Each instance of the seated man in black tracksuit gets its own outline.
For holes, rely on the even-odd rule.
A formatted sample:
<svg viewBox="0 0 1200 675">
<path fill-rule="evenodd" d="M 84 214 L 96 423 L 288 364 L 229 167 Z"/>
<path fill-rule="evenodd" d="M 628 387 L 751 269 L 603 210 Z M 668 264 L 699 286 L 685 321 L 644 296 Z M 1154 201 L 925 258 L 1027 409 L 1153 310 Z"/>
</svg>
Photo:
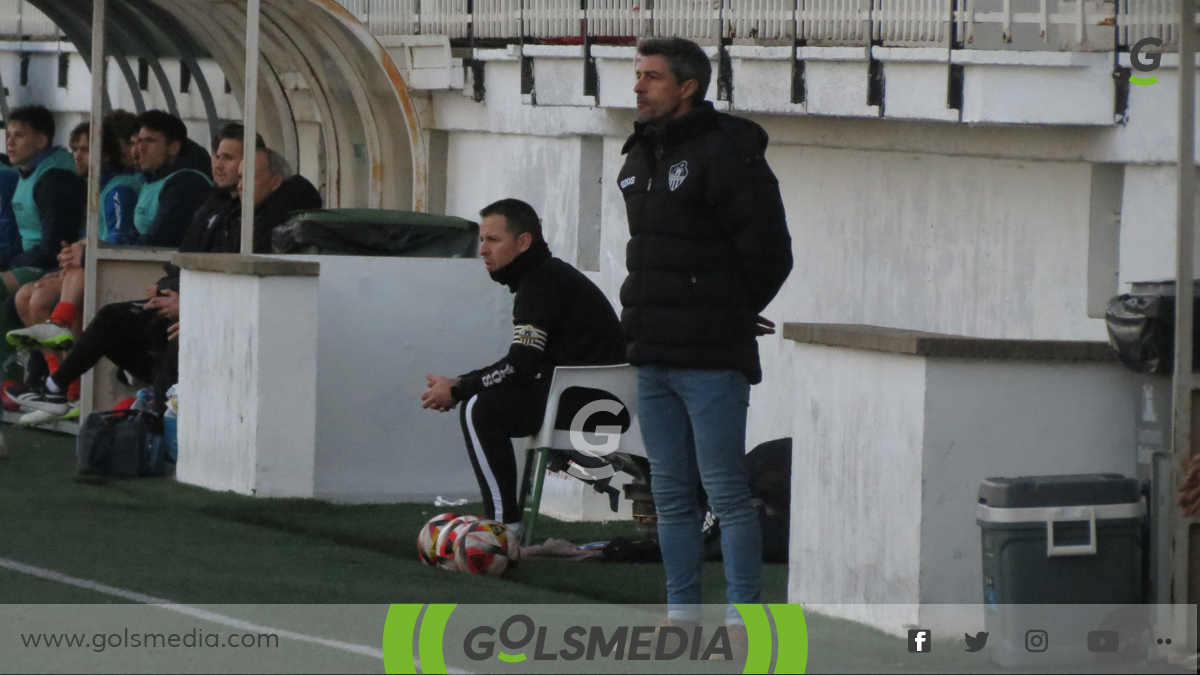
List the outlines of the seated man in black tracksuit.
<svg viewBox="0 0 1200 675">
<path fill-rule="evenodd" d="M 537 432 L 542 422 L 555 366 L 606 365 L 624 363 L 624 342 L 619 321 L 606 296 L 585 276 L 566 262 L 552 256 L 542 234 L 539 218 L 531 206 L 517 199 L 504 199 L 481 210 L 480 254 L 493 281 L 506 285 L 515 294 L 513 310 L 515 332 L 507 355 L 496 363 L 455 378 L 427 375 L 429 389 L 422 394 L 423 406 L 444 412 L 465 401 L 460 419 L 468 451 L 482 493 L 486 517 L 517 526 L 522 518 L 517 508 L 517 464 L 510 438 L 529 436 Z"/>
</svg>

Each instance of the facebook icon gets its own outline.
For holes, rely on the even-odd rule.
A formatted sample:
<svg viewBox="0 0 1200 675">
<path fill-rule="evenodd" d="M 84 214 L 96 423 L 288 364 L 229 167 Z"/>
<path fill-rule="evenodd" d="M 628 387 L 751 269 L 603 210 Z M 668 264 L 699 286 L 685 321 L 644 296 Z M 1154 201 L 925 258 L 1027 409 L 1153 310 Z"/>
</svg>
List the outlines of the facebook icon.
<svg viewBox="0 0 1200 675">
<path fill-rule="evenodd" d="M 924 629 L 914 629 L 908 631 L 908 652 L 927 653 L 931 651 L 931 631 Z"/>
</svg>

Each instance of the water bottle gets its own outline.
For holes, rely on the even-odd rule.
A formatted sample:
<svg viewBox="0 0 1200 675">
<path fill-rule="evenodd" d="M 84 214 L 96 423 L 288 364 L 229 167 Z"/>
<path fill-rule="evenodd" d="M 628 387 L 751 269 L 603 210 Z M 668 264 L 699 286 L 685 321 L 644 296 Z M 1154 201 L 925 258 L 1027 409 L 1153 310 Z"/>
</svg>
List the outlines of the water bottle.
<svg viewBox="0 0 1200 675">
<path fill-rule="evenodd" d="M 136 400 L 131 406 L 131 410 L 147 412 L 150 412 L 152 408 L 151 403 L 152 392 L 148 389 L 143 389 L 137 392 Z"/>
<path fill-rule="evenodd" d="M 178 395 L 179 385 L 177 384 L 172 386 L 166 391 L 167 403 L 167 414 L 173 416 L 177 415 L 178 411 Z"/>
<path fill-rule="evenodd" d="M 178 386 L 174 385 L 167 390 L 167 405 L 163 420 L 165 445 L 169 463 L 174 464 L 178 462 L 178 421 L 177 417 L 178 405 Z"/>
</svg>

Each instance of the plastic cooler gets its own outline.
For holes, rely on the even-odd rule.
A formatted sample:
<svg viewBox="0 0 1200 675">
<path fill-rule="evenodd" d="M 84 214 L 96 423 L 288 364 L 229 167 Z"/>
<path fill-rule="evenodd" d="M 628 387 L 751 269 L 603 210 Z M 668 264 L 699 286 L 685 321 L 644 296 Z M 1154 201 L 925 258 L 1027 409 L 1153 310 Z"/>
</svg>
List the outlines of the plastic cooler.
<svg viewBox="0 0 1200 675">
<path fill-rule="evenodd" d="M 1094 610 L 1033 608 L 1029 605 L 1136 605 L 1142 602 L 1142 558 L 1144 506 L 1137 481 L 1114 473 L 986 479 L 980 486 L 976 520 L 981 529 L 983 591 L 989 654 L 995 663 L 1017 666 L 1089 662 L 1111 654 L 1089 654 L 1086 634 L 1116 620 L 1111 614 L 1120 612 L 1120 608 Z M 1045 631 L 1044 646 L 1031 631 Z"/>
</svg>

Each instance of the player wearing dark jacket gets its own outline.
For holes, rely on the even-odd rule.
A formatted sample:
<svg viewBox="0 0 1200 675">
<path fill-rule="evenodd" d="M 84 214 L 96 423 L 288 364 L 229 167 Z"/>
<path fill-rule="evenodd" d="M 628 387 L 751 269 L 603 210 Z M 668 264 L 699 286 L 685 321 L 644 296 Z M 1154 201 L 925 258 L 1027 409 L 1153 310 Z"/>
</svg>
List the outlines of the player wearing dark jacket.
<svg viewBox="0 0 1200 675">
<path fill-rule="evenodd" d="M 766 308 L 788 276 L 792 266 L 791 243 L 777 180 L 764 159 L 768 136 L 758 124 L 715 111 L 706 100 L 683 117 L 663 125 L 638 124 L 624 147 L 628 157 L 617 181 L 624 195 L 631 237 L 627 245 L 628 276 L 621 289 L 622 319 L 628 338 L 628 359 L 635 365 L 652 364 L 686 368 L 739 370 L 754 385 L 763 379 L 757 351 L 756 317 Z"/>
<path fill-rule="evenodd" d="M 463 375 L 453 389 L 457 400 L 467 400 L 480 392 L 516 388 L 548 388 L 556 365 L 600 365 L 622 363 L 623 347 L 619 322 L 611 305 L 600 290 L 584 275 L 569 264 L 552 256 L 546 242 L 537 242 L 508 265 L 491 275 L 493 280 L 506 286 L 515 295 L 513 308 L 514 338 L 507 355 L 495 363 Z"/>
<path fill-rule="evenodd" d="M 180 252 L 213 252 L 238 253 L 241 249 L 241 200 L 225 191 L 214 192 L 201 208 L 202 217 L 195 218 L 179 246 Z M 255 207 L 254 220 L 253 253 L 271 253 L 271 236 L 274 228 L 286 222 L 291 213 L 321 208 L 323 201 L 320 193 L 310 181 L 298 173 L 284 180 L 280 186 Z"/>
<path fill-rule="evenodd" d="M 564 261 L 553 257 L 542 236 L 536 213 L 528 204 L 509 198 L 482 210 L 481 252 L 493 280 L 508 287 L 515 294 L 513 309 L 514 335 L 506 356 L 492 365 L 464 374 L 456 380 L 430 376 L 430 389 L 423 397 L 426 406 L 445 411 L 463 401 L 461 420 L 465 441 L 482 492 L 486 516 L 515 526 L 522 518 L 517 509 L 517 469 L 511 438 L 533 435 L 541 426 L 554 369 L 558 366 L 622 364 L 624 348 L 619 319 L 606 297 L 586 276 Z M 526 249 L 507 260 L 506 250 L 515 254 L 522 240 Z"/>
<path fill-rule="evenodd" d="M 624 149 L 628 156 L 617 180 L 625 201 L 631 237 L 627 247 L 628 277 L 620 290 L 629 361 L 638 366 L 639 422 L 652 473 L 660 547 L 666 569 L 668 616 L 672 621 L 698 621 L 704 545 L 698 501 L 698 478 L 719 523 L 729 606 L 726 623 L 745 624 L 735 606 L 761 603 L 761 533 L 748 482 L 744 440 L 751 385 L 763 380 L 756 339 L 774 326 L 760 315 L 785 282 L 792 266 L 791 242 L 778 183 L 765 159 L 767 134 L 755 123 L 719 113 L 703 98 L 711 80 L 711 62 L 699 44 L 680 38 L 661 37 L 639 43 L 635 88 L 638 124 Z"/>
</svg>

